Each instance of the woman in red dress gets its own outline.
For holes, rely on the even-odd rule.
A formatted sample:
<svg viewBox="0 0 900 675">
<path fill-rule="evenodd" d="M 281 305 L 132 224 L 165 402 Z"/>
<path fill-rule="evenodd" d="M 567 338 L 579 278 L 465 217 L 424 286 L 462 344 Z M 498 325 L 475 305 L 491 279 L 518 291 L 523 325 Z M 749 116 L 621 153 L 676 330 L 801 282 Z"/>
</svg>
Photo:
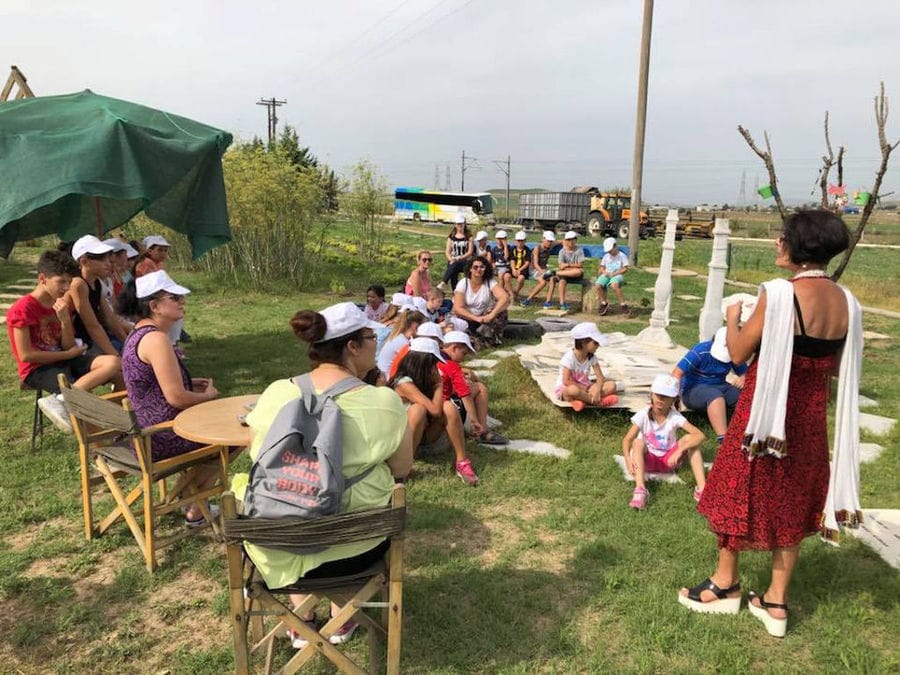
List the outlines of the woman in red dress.
<svg viewBox="0 0 900 675">
<path fill-rule="evenodd" d="M 785 220 L 783 235 L 776 240 L 776 265 L 792 273 L 789 286 L 783 281 L 767 283 L 760 291 L 756 308 L 743 327 L 739 329 L 740 303 L 728 307 L 726 315 L 728 349 L 738 363 L 756 353 L 728 431 L 711 470 L 698 509 L 718 538 L 718 565 L 713 575 L 693 588 L 682 588 L 678 600 L 693 611 L 712 613 L 738 613 L 741 600 L 738 567 L 740 550 L 768 550 L 772 552 L 772 574 L 769 588 L 761 594 L 750 593 L 749 608 L 773 636 L 782 637 L 786 629 L 788 588 L 802 539 L 819 531 L 829 485 L 829 456 L 826 411 L 831 376 L 836 374 L 847 335 L 852 297 L 826 276 L 825 269 L 830 259 L 848 247 L 849 235 L 843 222 L 828 211 L 806 211 L 793 214 Z M 778 350 L 770 351 L 776 340 L 773 326 L 782 325 L 785 345 L 794 344 L 790 356 L 786 345 L 780 357 L 790 362 L 784 397 L 783 435 L 764 433 L 761 442 L 749 432 L 756 390 L 768 391 L 760 376 L 767 356 L 776 362 Z M 767 415 L 778 396 L 774 390 L 770 395 L 757 397 L 758 417 Z M 772 341 L 762 360 L 759 356 L 766 339 Z M 785 300 L 776 305 L 776 291 Z M 766 311 L 769 294 L 772 307 Z M 793 336 L 790 329 L 793 306 Z M 858 381 L 846 385 L 858 388 Z M 764 324 L 772 324 L 764 334 Z"/>
</svg>

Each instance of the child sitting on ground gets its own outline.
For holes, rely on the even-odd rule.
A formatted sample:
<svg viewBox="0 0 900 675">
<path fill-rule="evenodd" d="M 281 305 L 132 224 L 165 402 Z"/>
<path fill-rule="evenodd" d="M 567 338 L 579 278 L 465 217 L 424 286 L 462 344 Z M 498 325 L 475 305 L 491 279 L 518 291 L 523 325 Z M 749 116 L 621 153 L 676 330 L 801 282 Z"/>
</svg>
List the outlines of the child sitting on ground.
<svg viewBox="0 0 900 675">
<path fill-rule="evenodd" d="M 700 446 L 705 439 L 703 432 L 686 420 L 677 410 L 675 403 L 679 393 L 679 382 L 673 376 L 660 374 L 654 380 L 651 387 L 650 405 L 637 412 L 631 419 L 632 425 L 622 441 L 622 449 L 625 460 L 635 478 L 636 485 L 629 506 L 640 511 L 646 507 L 648 495 L 645 483 L 646 472 L 661 473 L 674 473 L 687 453 L 696 482 L 693 497 L 698 502 L 705 486 L 704 469 Z M 676 431 L 679 427 L 687 434 L 676 440 Z"/>
<path fill-rule="evenodd" d="M 588 405 L 604 407 L 613 406 L 618 402 L 617 383 L 613 380 L 605 378 L 595 354 L 596 350 L 605 340 L 595 325 L 590 322 L 582 322 L 573 327 L 572 332 L 574 347 L 563 355 L 560 362 L 560 368 L 554 394 L 562 401 L 572 401 L 572 407 L 577 413 Z M 593 370 L 596 379 L 592 383 L 589 376 Z"/>
<path fill-rule="evenodd" d="M 438 369 L 442 375 L 443 401 L 451 401 L 457 408 L 464 424 L 468 418 L 472 435 L 481 443 L 489 445 L 505 445 L 509 442 L 507 438 L 488 427 L 488 391 L 483 383 L 478 382 L 474 374 L 459 366 L 464 359 L 475 350 L 468 335 L 461 331 L 449 331 L 443 337 L 443 354 L 446 358 L 445 362 L 438 362 Z"/>
<path fill-rule="evenodd" d="M 445 294 L 443 290 L 433 287 L 426 295 L 425 315 L 428 321 L 436 323 L 441 323 L 446 315 L 452 308 L 452 303 L 445 304 Z"/>
<path fill-rule="evenodd" d="M 386 292 L 384 286 L 377 284 L 372 284 L 367 288 L 366 297 L 366 304 L 364 310 L 366 317 L 372 321 L 381 321 L 391 306 L 385 300 Z"/>
</svg>

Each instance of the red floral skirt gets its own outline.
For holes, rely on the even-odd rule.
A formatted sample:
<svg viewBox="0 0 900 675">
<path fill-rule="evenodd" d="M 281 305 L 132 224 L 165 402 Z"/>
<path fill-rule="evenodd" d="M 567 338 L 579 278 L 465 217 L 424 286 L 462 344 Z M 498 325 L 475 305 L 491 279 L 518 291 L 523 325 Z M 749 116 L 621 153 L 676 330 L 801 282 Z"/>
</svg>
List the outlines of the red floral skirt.
<svg viewBox="0 0 900 675">
<path fill-rule="evenodd" d="M 749 416 L 757 379 L 757 361 L 752 364 L 746 375 L 745 385 L 710 473 L 697 510 L 707 518 L 711 530 L 718 536 L 718 547 L 734 551 L 750 549 L 767 550 L 797 546 L 804 538 L 819 531 L 830 476 L 826 410 L 830 378 L 836 359 L 835 355 L 816 358 L 794 355 L 792 359 L 785 427 L 786 431 L 786 456 L 780 459 L 770 455 L 759 456 L 750 461 L 741 446 Z"/>
</svg>

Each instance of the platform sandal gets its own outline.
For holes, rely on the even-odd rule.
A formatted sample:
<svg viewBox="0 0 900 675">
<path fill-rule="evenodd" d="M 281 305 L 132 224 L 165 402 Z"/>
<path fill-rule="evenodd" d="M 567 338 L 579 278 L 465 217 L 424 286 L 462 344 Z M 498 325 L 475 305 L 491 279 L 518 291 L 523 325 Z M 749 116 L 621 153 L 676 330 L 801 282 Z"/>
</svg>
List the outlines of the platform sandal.
<svg viewBox="0 0 900 675">
<path fill-rule="evenodd" d="M 777 618 L 773 617 L 769 614 L 768 609 L 778 609 L 788 611 L 788 604 L 774 603 L 765 601 L 763 596 L 758 594 L 751 590 L 748 595 L 748 608 L 751 614 L 762 622 L 769 634 L 774 637 L 782 638 L 786 635 L 787 618 Z M 759 600 L 759 606 L 752 604 L 754 599 Z"/>
<path fill-rule="evenodd" d="M 687 595 L 678 594 L 678 602 L 694 612 L 720 614 L 736 614 L 740 611 L 741 596 L 728 597 L 729 594 L 740 591 L 740 586 L 739 582 L 726 589 L 720 588 L 708 578 L 699 584 L 689 589 Z M 705 602 L 701 600 L 701 593 L 705 590 L 712 592 L 717 599 Z"/>
</svg>

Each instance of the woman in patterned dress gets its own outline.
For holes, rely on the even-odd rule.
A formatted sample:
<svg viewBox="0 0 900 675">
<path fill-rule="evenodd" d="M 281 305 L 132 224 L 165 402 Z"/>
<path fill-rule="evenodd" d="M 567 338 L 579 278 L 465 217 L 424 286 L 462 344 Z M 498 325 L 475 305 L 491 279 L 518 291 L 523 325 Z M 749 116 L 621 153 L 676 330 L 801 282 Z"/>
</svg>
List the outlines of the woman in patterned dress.
<svg viewBox="0 0 900 675">
<path fill-rule="evenodd" d="M 803 539 L 819 531 L 830 479 L 826 414 L 831 377 L 836 373 L 850 325 L 850 296 L 826 276 L 825 267 L 833 257 L 848 247 L 849 235 L 843 221 L 826 210 L 793 213 L 785 222 L 782 236 L 777 239 L 775 264 L 793 274 L 788 287 L 783 281 L 770 283 L 761 288 L 755 310 L 741 329 L 739 302 L 726 310 L 727 343 L 736 362 L 746 361 L 753 353 L 757 355 L 746 376 L 745 385 L 697 508 L 717 536 L 719 553 L 716 571 L 698 586 L 680 589 L 679 602 L 695 612 L 737 613 L 741 602 L 738 563 L 741 550 L 771 550 L 772 574 L 768 589 L 758 595 L 751 591 L 749 603 L 750 613 L 760 619 L 772 636 L 784 636 L 788 615 L 787 592 Z M 762 443 L 751 441 L 748 428 L 757 387 L 765 323 L 780 319 L 772 313 L 766 316 L 767 296 L 777 288 L 769 284 L 782 283 L 785 292 L 793 295 L 793 320 L 788 316 L 781 323 L 786 327 L 785 338 L 793 341 L 784 414 L 784 438 L 768 437 Z M 844 385 L 858 388 L 858 380 Z M 770 407 L 776 396 L 765 400 Z"/>
</svg>

